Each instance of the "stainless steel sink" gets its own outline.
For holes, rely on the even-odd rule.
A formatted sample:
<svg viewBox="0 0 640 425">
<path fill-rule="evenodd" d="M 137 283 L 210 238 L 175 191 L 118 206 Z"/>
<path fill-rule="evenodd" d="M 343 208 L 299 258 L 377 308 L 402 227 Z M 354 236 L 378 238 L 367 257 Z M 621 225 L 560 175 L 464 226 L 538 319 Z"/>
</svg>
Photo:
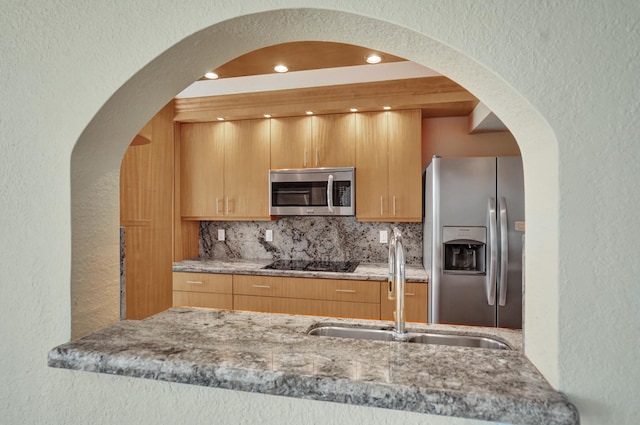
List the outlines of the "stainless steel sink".
<svg viewBox="0 0 640 425">
<path fill-rule="evenodd" d="M 445 334 L 421 332 L 408 332 L 403 341 L 411 343 L 431 344 L 492 349 L 511 350 L 511 347 L 504 343 L 493 338 L 478 336 L 451 334 Z M 326 326 L 320 326 L 310 329 L 307 333 L 308 335 L 334 337 L 388 341 L 398 341 L 392 329 L 379 329 L 343 326 L 328 325 Z"/>
</svg>

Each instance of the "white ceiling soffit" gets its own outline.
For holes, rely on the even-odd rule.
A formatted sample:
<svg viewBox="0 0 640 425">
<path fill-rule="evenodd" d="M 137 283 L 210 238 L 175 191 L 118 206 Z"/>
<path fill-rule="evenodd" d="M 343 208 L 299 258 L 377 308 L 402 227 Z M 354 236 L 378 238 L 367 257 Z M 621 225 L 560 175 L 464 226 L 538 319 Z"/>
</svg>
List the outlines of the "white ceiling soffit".
<svg viewBox="0 0 640 425">
<path fill-rule="evenodd" d="M 508 131 L 508 128 L 504 124 L 487 106 L 480 102 L 478 103 L 469 116 L 469 134 L 488 132 L 495 132 Z"/>
<path fill-rule="evenodd" d="M 289 89 L 359 83 L 434 76 L 441 75 L 428 68 L 409 61 L 403 61 L 383 64 L 354 66 L 292 72 L 281 74 L 269 74 L 230 78 L 223 78 L 216 80 L 200 80 L 195 82 L 178 94 L 175 98 L 186 98 L 258 92 Z"/>
</svg>

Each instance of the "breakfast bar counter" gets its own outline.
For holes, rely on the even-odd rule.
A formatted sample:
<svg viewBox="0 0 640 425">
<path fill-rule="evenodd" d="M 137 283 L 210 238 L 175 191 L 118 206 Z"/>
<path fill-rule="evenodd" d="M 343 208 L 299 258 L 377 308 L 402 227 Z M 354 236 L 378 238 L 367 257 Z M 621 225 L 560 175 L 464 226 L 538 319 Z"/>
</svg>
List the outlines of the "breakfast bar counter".
<svg viewBox="0 0 640 425">
<path fill-rule="evenodd" d="M 49 351 L 48 364 L 53 367 L 300 398 L 516 424 L 579 424 L 577 411 L 562 394 L 554 390 L 521 352 L 521 332 L 501 329 L 442 325 L 408 324 L 409 330 L 478 335 L 496 338 L 510 345 L 514 350 L 502 350 L 314 336 L 306 335 L 310 328 L 327 323 L 352 326 L 393 325 L 389 322 L 201 309 L 179 309 L 175 308 L 140 321 L 125 320 L 83 338 L 59 346 Z"/>
</svg>

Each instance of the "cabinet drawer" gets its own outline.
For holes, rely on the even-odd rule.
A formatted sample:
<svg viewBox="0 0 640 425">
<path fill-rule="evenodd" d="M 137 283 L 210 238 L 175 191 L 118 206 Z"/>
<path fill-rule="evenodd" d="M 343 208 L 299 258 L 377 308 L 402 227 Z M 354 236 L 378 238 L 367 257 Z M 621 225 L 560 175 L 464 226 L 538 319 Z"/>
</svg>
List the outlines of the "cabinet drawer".
<svg viewBox="0 0 640 425">
<path fill-rule="evenodd" d="M 221 274 L 201 273 L 173 272 L 173 291 L 179 291 L 209 293 L 232 294 L 232 275 Z"/>
<path fill-rule="evenodd" d="M 202 292 L 184 291 L 173 291 L 173 307 L 197 307 L 223 309 L 232 309 L 233 305 L 233 298 L 232 294 L 222 294 Z"/>
<path fill-rule="evenodd" d="M 238 295 L 234 295 L 234 310 L 256 311 L 274 313 L 309 315 L 353 318 L 372 319 L 379 319 L 380 315 L 380 305 L 376 303 L 345 302 L 335 301 L 305 299 L 283 298 L 258 296 Z"/>
<path fill-rule="evenodd" d="M 405 284 L 405 316 L 407 321 L 416 322 L 420 322 L 427 323 L 428 284 L 424 283 L 416 283 L 413 282 Z M 395 300 L 388 300 L 388 282 L 381 282 L 380 289 L 381 320 L 394 320 Z"/>
<path fill-rule="evenodd" d="M 374 303 L 380 303 L 379 282 L 371 281 L 301 278 L 262 276 L 234 275 L 233 286 L 233 294 L 272 297 L 306 299 Z"/>
</svg>

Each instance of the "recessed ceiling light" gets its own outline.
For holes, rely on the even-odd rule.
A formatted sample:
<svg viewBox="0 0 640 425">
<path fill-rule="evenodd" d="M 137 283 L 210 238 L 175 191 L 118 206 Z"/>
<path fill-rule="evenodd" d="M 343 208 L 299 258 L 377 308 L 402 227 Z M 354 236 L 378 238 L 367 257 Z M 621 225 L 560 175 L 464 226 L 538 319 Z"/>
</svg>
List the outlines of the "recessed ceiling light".
<svg viewBox="0 0 640 425">
<path fill-rule="evenodd" d="M 382 57 L 380 55 L 376 54 L 372 54 L 366 57 L 366 62 L 370 64 L 376 64 L 381 62 L 382 61 Z"/>
<path fill-rule="evenodd" d="M 264 116 L 263 114 L 264 118 L 271 118 L 271 114 L 264 114 Z"/>
<path fill-rule="evenodd" d="M 309 115 L 313 115 L 313 111 L 306 111 L 306 114 Z"/>
<path fill-rule="evenodd" d="M 217 117 L 217 120 L 220 121 L 224 121 L 224 118 L 222 117 Z"/>
<path fill-rule="evenodd" d="M 390 110 L 391 108 L 391 106 L 383 106 L 383 109 L 386 110 Z"/>
<path fill-rule="evenodd" d="M 208 79 L 217 79 L 220 77 L 214 72 L 208 72 L 203 76 Z"/>
<path fill-rule="evenodd" d="M 274 67 L 274 71 L 278 72 L 279 73 L 284 73 L 288 71 L 288 67 L 282 64 L 279 64 Z"/>
<path fill-rule="evenodd" d="M 356 108 L 350 108 L 350 111 L 352 112 L 356 112 L 359 110 Z"/>
</svg>

